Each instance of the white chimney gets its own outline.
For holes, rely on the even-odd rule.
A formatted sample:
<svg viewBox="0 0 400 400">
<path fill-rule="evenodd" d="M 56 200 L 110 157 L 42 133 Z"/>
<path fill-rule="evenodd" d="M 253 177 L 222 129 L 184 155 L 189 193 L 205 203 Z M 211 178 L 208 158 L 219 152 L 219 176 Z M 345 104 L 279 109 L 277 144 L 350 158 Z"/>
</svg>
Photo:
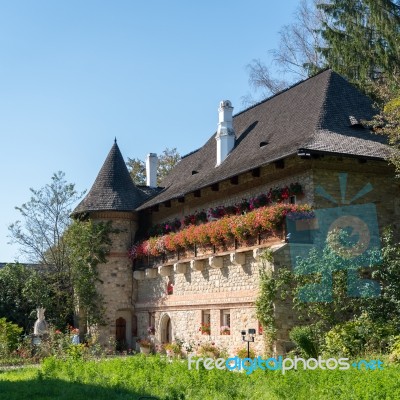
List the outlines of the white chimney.
<svg viewBox="0 0 400 400">
<path fill-rule="evenodd" d="M 216 138 L 217 144 L 217 162 L 216 166 L 218 166 L 223 162 L 234 147 L 235 143 L 235 134 L 233 129 L 232 120 L 233 107 L 229 100 L 224 100 L 220 102 L 218 111 L 219 113 L 219 121 L 218 125 Z"/>
<path fill-rule="evenodd" d="M 149 153 L 147 156 L 146 161 L 146 185 L 150 187 L 157 187 L 157 175 L 158 161 L 157 154 L 153 153 Z"/>
</svg>

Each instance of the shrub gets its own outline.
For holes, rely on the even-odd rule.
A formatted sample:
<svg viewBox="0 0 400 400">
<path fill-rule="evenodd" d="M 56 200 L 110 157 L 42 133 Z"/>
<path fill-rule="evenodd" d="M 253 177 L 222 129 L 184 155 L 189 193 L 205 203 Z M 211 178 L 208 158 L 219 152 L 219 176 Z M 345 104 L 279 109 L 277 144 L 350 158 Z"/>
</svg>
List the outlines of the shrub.
<svg viewBox="0 0 400 400">
<path fill-rule="evenodd" d="M 389 359 L 391 362 L 400 363 L 400 336 L 396 336 L 394 341 L 390 349 L 390 354 Z"/>
<path fill-rule="evenodd" d="M 311 326 L 296 326 L 291 330 L 289 335 L 291 340 L 296 344 L 298 350 L 302 356 L 310 358 L 318 358 L 319 349 L 318 342 L 316 336 L 316 329 Z"/>
<path fill-rule="evenodd" d="M 249 357 L 248 356 L 248 352 L 247 347 L 244 347 L 237 350 L 236 351 L 237 356 L 240 358 L 244 359 L 245 358 L 249 358 L 254 359 L 256 356 L 255 352 L 254 350 L 250 348 L 249 353 Z"/>
<path fill-rule="evenodd" d="M 11 322 L 7 322 L 5 318 L 0 318 L 0 356 L 5 357 L 18 348 L 18 344 L 22 330 L 19 326 Z"/>
<path fill-rule="evenodd" d="M 336 355 L 353 356 L 358 356 L 370 352 L 385 352 L 389 346 L 390 338 L 396 334 L 396 328 L 390 323 L 380 323 L 371 321 L 366 314 L 362 314 L 361 316 L 350 321 L 336 325 L 325 335 L 325 349 L 327 353 Z"/>
<path fill-rule="evenodd" d="M 221 351 L 214 343 L 207 342 L 200 345 L 197 351 L 198 355 L 205 357 L 217 358 L 220 357 Z"/>
</svg>

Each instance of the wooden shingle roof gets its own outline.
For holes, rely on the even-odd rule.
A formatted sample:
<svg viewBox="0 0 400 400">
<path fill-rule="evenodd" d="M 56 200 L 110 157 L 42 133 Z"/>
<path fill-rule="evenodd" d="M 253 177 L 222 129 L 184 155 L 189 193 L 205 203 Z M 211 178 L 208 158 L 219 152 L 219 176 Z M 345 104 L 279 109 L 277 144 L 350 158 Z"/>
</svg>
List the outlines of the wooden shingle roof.
<svg viewBox="0 0 400 400">
<path fill-rule="evenodd" d="M 317 152 L 381 159 L 387 159 L 390 151 L 383 137 L 372 134 L 368 129 L 352 125 L 349 118 L 352 117 L 359 121 L 371 119 L 376 112 L 373 107 L 371 99 L 364 95 L 342 77 L 331 70 L 326 70 L 315 76 L 299 83 L 239 113 L 232 118 L 236 137 L 235 147 L 221 165 L 216 168 L 216 147 L 215 132 L 203 147 L 183 158 L 166 177 L 162 183 L 164 190 L 143 204 L 138 209 L 143 209 L 165 201 L 173 199 L 285 157 L 296 154 L 301 149 Z"/>
<path fill-rule="evenodd" d="M 151 193 L 135 186 L 129 173 L 126 165 L 116 141 L 110 151 L 93 185 L 88 193 L 85 197 L 75 209 L 72 215 L 95 211 L 133 211 L 146 200 L 150 197 Z"/>
</svg>

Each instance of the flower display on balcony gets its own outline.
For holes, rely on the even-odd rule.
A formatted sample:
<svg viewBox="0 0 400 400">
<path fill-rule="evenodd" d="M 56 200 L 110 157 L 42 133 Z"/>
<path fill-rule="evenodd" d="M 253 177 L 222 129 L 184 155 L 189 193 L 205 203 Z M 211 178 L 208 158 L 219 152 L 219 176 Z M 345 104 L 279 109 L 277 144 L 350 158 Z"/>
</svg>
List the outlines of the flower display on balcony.
<svg viewBox="0 0 400 400">
<path fill-rule="evenodd" d="M 227 216 L 215 221 L 213 221 L 200 225 L 192 225 L 177 232 L 172 232 L 164 236 L 154 237 L 134 245 L 129 252 L 130 259 L 135 259 L 145 256 L 159 256 L 167 251 L 172 252 L 195 245 L 219 245 L 231 239 L 243 240 L 263 232 L 269 232 L 273 235 L 274 231 L 282 227 L 286 216 L 293 219 L 303 217 L 312 218 L 313 214 L 310 206 L 306 205 L 284 204 L 280 203 L 274 205 L 261 207 L 242 215 L 237 215 Z"/>
<path fill-rule="evenodd" d="M 302 185 L 297 182 L 281 188 L 270 189 L 268 193 L 262 194 L 250 199 L 244 199 L 239 203 L 234 205 L 222 206 L 211 208 L 206 211 L 199 211 L 193 214 L 187 215 L 181 220 L 175 218 L 174 220 L 161 223 L 155 225 L 150 228 L 148 233 L 150 237 L 165 235 L 172 232 L 176 232 L 183 228 L 193 225 L 197 225 L 205 223 L 209 221 L 222 218 L 231 215 L 239 215 L 270 204 L 277 203 L 287 200 L 291 195 L 304 195 Z"/>
</svg>

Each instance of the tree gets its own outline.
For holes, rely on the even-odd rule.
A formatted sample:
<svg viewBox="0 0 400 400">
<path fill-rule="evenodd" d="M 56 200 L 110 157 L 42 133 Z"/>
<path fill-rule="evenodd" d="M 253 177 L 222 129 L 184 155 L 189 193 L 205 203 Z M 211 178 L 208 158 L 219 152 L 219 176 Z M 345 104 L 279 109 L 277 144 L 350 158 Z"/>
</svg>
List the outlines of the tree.
<svg viewBox="0 0 400 400">
<path fill-rule="evenodd" d="M 327 64 L 337 72 L 345 76 L 352 82 L 358 85 L 361 89 L 366 90 L 369 83 L 385 72 L 389 73 L 400 65 L 400 9 L 398 1 L 380 0 L 331 0 L 320 2 L 317 7 L 326 16 L 323 20 L 321 33 L 326 45 L 320 48 L 320 53 L 325 57 Z"/>
<path fill-rule="evenodd" d="M 39 190 L 30 189 L 32 196 L 29 202 L 25 203 L 20 207 L 14 207 L 20 212 L 23 222 L 17 221 L 9 226 L 10 235 L 12 242 L 20 245 L 20 251 L 29 261 L 39 263 L 62 270 L 65 263 L 65 250 L 63 240 L 63 233 L 70 223 L 69 217 L 72 211 L 72 207 L 83 194 L 79 194 L 75 189 L 75 185 L 66 182 L 64 173 L 60 171 L 53 174 L 50 184 L 47 184 Z"/>
<path fill-rule="evenodd" d="M 247 67 L 249 75 L 249 85 L 256 91 L 260 91 L 263 97 L 276 93 L 286 88 L 297 78 L 306 78 L 313 75 L 325 67 L 325 60 L 323 55 L 318 49 L 323 46 L 323 40 L 320 34 L 320 30 L 322 25 L 323 14 L 316 6 L 316 0 L 302 0 L 295 13 L 295 21 L 291 24 L 284 26 L 279 33 L 280 37 L 278 48 L 270 51 L 272 55 L 272 65 L 276 67 L 281 76 L 289 75 L 289 80 L 275 77 L 268 66 L 259 59 L 254 59 Z M 243 98 L 245 103 L 255 103 L 250 95 Z"/>
<path fill-rule="evenodd" d="M 146 168 L 145 163 L 144 161 L 139 159 L 140 158 L 128 158 L 128 160 L 126 163 L 127 167 L 135 185 L 146 185 Z"/>
<path fill-rule="evenodd" d="M 169 172 L 180 160 L 180 156 L 176 148 L 171 148 L 173 149 L 166 148 L 158 158 L 157 180 L 157 184 L 160 185 L 163 179 Z M 146 169 L 145 162 L 137 158 L 132 159 L 128 157 L 127 166 L 129 171 L 135 184 L 138 185 L 146 185 Z"/>
<path fill-rule="evenodd" d="M 0 270 L 0 318 L 3 317 L 23 328 L 25 332 L 29 332 L 32 328 L 36 315 L 35 309 L 38 305 L 43 304 L 43 300 L 47 297 L 47 289 L 45 283 L 40 288 L 40 280 L 38 271 L 33 266 L 29 266 L 18 264 L 9 264 Z"/>
<path fill-rule="evenodd" d="M 43 291 L 43 283 L 46 289 L 40 301 L 47 310 L 47 315 L 55 324 L 60 325 L 73 322 L 73 289 L 71 283 L 71 274 L 66 247 L 63 234 L 71 222 L 70 217 L 73 205 L 81 196 L 75 189 L 75 185 L 66 181 L 64 173 L 60 171 L 52 175 L 51 182 L 38 190 L 30 189 L 32 195 L 30 201 L 15 209 L 20 212 L 23 222 L 17 221 L 9 226 L 11 241 L 20 244 L 20 252 L 31 262 L 35 262 L 41 265 L 40 278 L 36 280 L 36 287 L 32 282 L 31 293 L 32 297 L 36 292 Z"/>
<path fill-rule="evenodd" d="M 111 244 L 110 233 L 114 232 L 111 227 L 111 223 L 87 221 L 81 221 L 75 220 L 68 228 L 65 234 L 65 242 L 67 250 L 68 262 L 71 273 L 71 285 L 73 289 L 75 309 L 79 308 L 82 316 L 83 312 L 89 324 L 102 322 L 102 299 L 96 289 L 96 285 L 98 282 L 97 264 L 106 262 L 106 258 Z"/>
<path fill-rule="evenodd" d="M 47 319 L 62 328 L 66 323 L 72 324 L 74 313 L 78 304 L 85 309 L 92 320 L 99 319 L 98 311 L 102 305 L 95 288 L 96 280 L 96 267 L 100 262 L 104 262 L 110 242 L 109 235 L 111 231 L 110 225 L 100 222 L 95 224 L 89 221 L 71 221 L 70 216 L 73 205 L 80 197 L 73 184 L 67 183 L 63 171 L 52 175 L 51 183 L 38 190 L 30 189 L 32 194 L 30 201 L 16 208 L 21 214 L 24 222 L 18 221 L 9 226 L 12 240 L 20 245 L 22 254 L 41 265 L 34 269 L 18 265 L 12 265 L 0 271 L 0 313 L 27 329 L 31 312 L 39 305 L 45 307 Z M 15 306 L 10 306 L 14 300 Z"/>
</svg>

